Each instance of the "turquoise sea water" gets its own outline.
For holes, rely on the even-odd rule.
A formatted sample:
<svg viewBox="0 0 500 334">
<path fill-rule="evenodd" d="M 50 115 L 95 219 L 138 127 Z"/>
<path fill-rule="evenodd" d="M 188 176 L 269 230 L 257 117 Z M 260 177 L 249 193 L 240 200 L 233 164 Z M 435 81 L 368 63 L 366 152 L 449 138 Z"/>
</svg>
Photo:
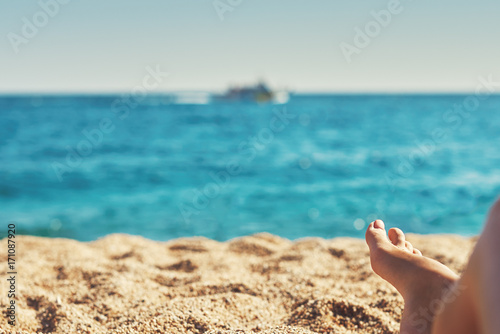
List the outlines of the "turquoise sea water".
<svg viewBox="0 0 500 334">
<path fill-rule="evenodd" d="M 376 218 L 383 218 L 389 226 L 399 226 L 409 232 L 474 234 L 479 232 L 489 205 L 500 192 L 500 96 L 491 96 L 477 105 L 461 108 L 467 96 L 451 96 L 306 95 L 293 97 L 287 105 L 259 105 L 250 103 L 172 104 L 168 97 L 152 96 L 138 104 L 123 105 L 119 96 L 34 96 L 0 97 L 0 219 L 5 225 L 0 231 L 0 238 L 5 236 L 8 222 L 16 222 L 18 233 L 90 240 L 115 232 L 135 234 L 158 240 L 200 235 L 220 240 L 265 231 L 292 239 L 307 236 L 333 237 L 338 236 L 362 237 L 367 223 Z"/>
</svg>

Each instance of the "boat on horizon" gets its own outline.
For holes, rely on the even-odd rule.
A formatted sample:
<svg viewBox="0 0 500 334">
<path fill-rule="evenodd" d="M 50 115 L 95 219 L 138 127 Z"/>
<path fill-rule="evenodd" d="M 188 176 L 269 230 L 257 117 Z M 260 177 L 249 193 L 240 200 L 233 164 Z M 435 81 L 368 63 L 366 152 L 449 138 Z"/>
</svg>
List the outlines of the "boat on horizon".
<svg viewBox="0 0 500 334">
<path fill-rule="evenodd" d="M 225 92 L 222 94 L 214 94 L 212 97 L 213 101 L 218 102 L 245 102 L 266 103 L 283 104 L 289 101 L 289 94 L 285 91 L 273 91 L 262 81 L 253 86 L 231 87 Z"/>
</svg>

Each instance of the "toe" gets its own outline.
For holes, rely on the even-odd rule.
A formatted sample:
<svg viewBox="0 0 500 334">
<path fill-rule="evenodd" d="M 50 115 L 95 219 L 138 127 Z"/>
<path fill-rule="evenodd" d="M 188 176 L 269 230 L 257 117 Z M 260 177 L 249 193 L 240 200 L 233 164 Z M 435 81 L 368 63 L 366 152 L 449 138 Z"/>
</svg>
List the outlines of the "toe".
<svg viewBox="0 0 500 334">
<path fill-rule="evenodd" d="M 405 236 L 403 232 L 398 228 L 391 228 L 388 233 L 390 241 L 396 246 L 401 248 L 405 248 Z"/>
<path fill-rule="evenodd" d="M 421 256 L 422 256 L 422 253 L 417 249 L 413 249 L 413 254 L 415 254 Z"/>
<path fill-rule="evenodd" d="M 413 247 L 413 246 L 409 241 L 405 241 L 405 246 L 407 250 L 411 253 L 413 253 L 414 248 Z"/>
<path fill-rule="evenodd" d="M 365 235 L 366 241 L 370 249 L 373 250 L 382 246 L 390 243 L 387 237 L 384 224 L 382 220 L 376 220 L 369 225 Z"/>
</svg>

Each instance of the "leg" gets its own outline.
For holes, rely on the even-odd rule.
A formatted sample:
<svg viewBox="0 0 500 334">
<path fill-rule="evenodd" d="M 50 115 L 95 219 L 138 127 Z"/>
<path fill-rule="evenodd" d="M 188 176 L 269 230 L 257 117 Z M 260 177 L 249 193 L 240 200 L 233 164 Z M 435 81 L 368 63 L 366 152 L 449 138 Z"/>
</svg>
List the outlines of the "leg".
<svg viewBox="0 0 500 334">
<path fill-rule="evenodd" d="M 404 234 L 398 229 L 389 229 L 389 239 L 386 235 L 383 222 L 378 220 L 369 225 L 366 235 L 366 239 L 369 246 L 372 266 L 375 272 L 394 286 L 402 295 L 405 301 L 405 308 L 401 324 L 401 334 L 431 333 L 440 334 L 471 334 L 478 333 L 491 334 L 500 332 L 500 271 L 500 261 L 497 257 L 500 253 L 500 200 L 493 206 L 485 228 L 470 259 L 466 271 L 460 279 L 446 267 L 431 259 L 423 257 L 412 245 L 405 241 Z"/>
<path fill-rule="evenodd" d="M 469 261 L 468 266 L 457 287 L 457 299 L 446 305 L 443 310 L 436 318 L 433 329 L 433 333 L 483 333 L 488 334 L 500 332 L 500 283 L 500 261 L 498 257 L 500 253 L 500 200 L 498 200 L 492 208 L 484 230 Z M 457 318 L 462 320 L 457 322 Z"/>
</svg>

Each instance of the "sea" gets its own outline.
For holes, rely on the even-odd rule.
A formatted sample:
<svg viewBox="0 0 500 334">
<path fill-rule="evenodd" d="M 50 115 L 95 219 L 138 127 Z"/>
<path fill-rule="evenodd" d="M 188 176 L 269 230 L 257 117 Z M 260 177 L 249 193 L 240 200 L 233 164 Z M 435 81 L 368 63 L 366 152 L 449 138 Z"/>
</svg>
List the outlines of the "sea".
<svg viewBox="0 0 500 334">
<path fill-rule="evenodd" d="M 125 233 L 162 241 L 180 237 L 203 236 L 221 241 L 265 231 L 291 239 L 313 236 L 328 238 L 344 236 L 363 238 L 366 226 L 374 219 L 383 219 L 388 227 L 397 226 L 411 233 L 452 233 L 469 236 L 480 232 L 490 205 L 500 193 L 500 96 L 448 95 L 355 95 L 292 95 L 288 102 L 280 104 L 258 104 L 250 101 L 180 102 L 169 95 L 152 95 L 136 100 L 125 94 L 107 96 L 37 95 L 0 96 L 0 223 L 0 238 L 6 237 L 8 224 L 15 224 L 17 234 L 70 238 L 88 242 L 112 233 Z"/>
</svg>

